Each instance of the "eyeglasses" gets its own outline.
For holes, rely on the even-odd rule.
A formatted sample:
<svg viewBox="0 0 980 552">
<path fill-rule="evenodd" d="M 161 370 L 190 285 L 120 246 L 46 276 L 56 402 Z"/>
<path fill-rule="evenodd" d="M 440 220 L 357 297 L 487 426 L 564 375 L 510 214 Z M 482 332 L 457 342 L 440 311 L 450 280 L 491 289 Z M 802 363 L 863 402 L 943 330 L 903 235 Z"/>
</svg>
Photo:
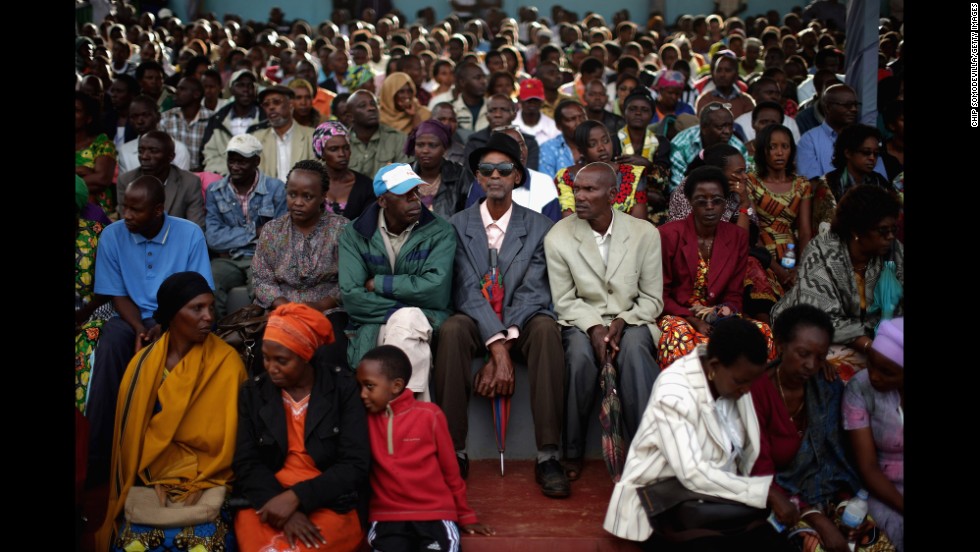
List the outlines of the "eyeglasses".
<svg viewBox="0 0 980 552">
<path fill-rule="evenodd" d="M 496 163 L 498 164 L 488 163 L 480 163 L 477 167 L 478 172 L 485 177 L 491 177 L 495 169 L 497 170 L 501 176 L 506 177 L 511 175 L 515 168 L 515 164 L 510 162 Z"/>
<path fill-rule="evenodd" d="M 882 237 L 897 236 L 898 229 L 897 225 L 893 225 L 889 226 L 882 226 L 872 229 Z"/>
<path fill-rule="evenodd" d="M 831 105 L 837 105 L 847 109 L 857 108 L 858 110 L 861 106 L 863 102 L 856 101 L 846 102 L 828 101 L 827 103 Z"/>
<path fill-rule="evenodd" d="M 705 107 L 704 110 L 708 112 L 711 112 L 723 109 L 731 111 L 732 105 L 731 103 L 724 103 L 714 102 Z"/>
<path fill-rule="evenodd" d="M 876 149 L 864 148 L 856 150 L 857 153 L 863 156 L 868 157 L 880 157 L 880 150 Z"/>
<path fill-rule="evenodd" d="M 697 198 L 692 201 L 692 205 L 702 208 L 706 208 L 709 204 L 712 206 L 720 206 L 725 203 L 726 203 L 726 199 L 720 196 L 714 196 L 710 198 Z"/>
</svg>

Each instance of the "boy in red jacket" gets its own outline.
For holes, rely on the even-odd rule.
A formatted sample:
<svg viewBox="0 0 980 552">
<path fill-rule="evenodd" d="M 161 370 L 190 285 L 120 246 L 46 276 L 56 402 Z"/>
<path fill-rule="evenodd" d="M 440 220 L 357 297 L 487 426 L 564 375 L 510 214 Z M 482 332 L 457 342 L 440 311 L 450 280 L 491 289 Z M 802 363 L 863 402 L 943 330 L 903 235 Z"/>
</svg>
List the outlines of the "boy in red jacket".
<svg viewBox="0 0 980 552">
<path fill-rule="evenodd" d="M 459 532 L 457 524 L 468 534 L 496 534 L 491 528 L 477 522 L 477 516 L 467 504 L 465 484 L 461 477 L 446 419 L 439 407 L 432 403 L 416 401 L 412 392 L 403 393 L 412 373 L 411 363 L 403 351 L 391 345 L 382 345 L 365 354 L 357 368 L 357 379 L 361 386 L 361 398 L 368 411 L 369 437 L 373 460 L 370 476 L 372 495 L 370 502 L 368 544 L 377 552 L 396 552 L 422 550 L 459 551 Z"/>
</svg>

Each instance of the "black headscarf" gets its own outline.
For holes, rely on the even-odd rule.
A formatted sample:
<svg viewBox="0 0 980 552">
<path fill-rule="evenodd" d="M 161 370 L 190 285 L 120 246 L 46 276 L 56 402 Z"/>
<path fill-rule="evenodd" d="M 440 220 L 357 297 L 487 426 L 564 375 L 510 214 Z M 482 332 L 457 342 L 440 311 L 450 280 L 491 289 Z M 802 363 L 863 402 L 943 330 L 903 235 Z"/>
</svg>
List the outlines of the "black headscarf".
<svg viewBox="0 0 980 552">
<path fill-rule="evenodd" d="M 154 314 L 154 319 L 160 324 L 163 331 L 167 331 L 171 321 L 178 311 L 191 300 L 201 294 L 214 292 L 207 281 L 199 272 L 188 271 L 175 273 L 164 280 L 157 292 L 158 307 Z"/>
</svg>

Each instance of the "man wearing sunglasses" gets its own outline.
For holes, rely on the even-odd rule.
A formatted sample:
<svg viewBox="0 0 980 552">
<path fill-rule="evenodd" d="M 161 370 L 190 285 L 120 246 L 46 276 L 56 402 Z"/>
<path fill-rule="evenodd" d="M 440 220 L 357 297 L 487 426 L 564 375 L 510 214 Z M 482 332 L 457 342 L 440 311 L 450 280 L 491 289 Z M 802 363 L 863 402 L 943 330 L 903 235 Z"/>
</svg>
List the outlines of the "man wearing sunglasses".
<svg viewBox="0 0 980 552">
<path fill-rule="evenodd" d="M 486 195 L 486 199 L 454 215 L 450 221 L 456 232 L 457 239 L 453 284 L 453 304 L 457 313 L 447 319 L 440 330 L 434 368 L 433 399 L 445 412 L 462 473 L 469 467 L 466 452 L 468 398 L 473 391 L 488 398 L 513 395 L 515 387 L 515 360 L 522 360 L 527 366 L 537 453 L 536 479 L 544 495 L 555 498 L 567 497 L 570 492 L 569 484 L 559 460 L 559 448 L 564 410 L 564 356 L 559 329 L 550 306 L 551 296 L 547 277 L 543 241 L 553 222 L 546 217 L 513 202 L 513 190 L 526 176 L 519 144 L 504 132 L 494 132 L 485 146 L 474 151 L 469 158 L 469 166 Z M 487 359 L 476 375 L 471 377 L 472 359 L 478 356 Z"/>
<path fill-rule="evenodd" d="M 568 366 L 568 389 L 566 422 L 567 472 L 573 481 L 580 474 L 585 451 L 587 420 L 597 393 L 600 368 L 607 362 L 613 363 L 618 373 L 618 394 L 622 403 L 626 446 L 635 434 L 660 369 L 656 361 L 656 348 L 661 332 L 655 322 L 664 307 L 661 245 L 659 231 L 650 223 L 612 208 L 617 192 L 615 171 L 606 163 L 596 162 L 585 166 L 577 174 L 572 185 L 576 216 L 569 216 L 556 223 L 545 239 L 548 276 L 555 312 L 562 327 L 562 338 Z"/>
<path fill-rule="evenodd" d="M 845 84 L 840 84 L 827 87 L 821 99 L 821 107 L 826 119 L 821 125 L 808 131 L 802 135 L 798 145 L 797 162 L 798 173 L 809 179 L 818 178 L 834 170 L 833 159 L 834 145 L 840 132 L 845 128 L 856 123 L 860 112 L 860 103 L 853 88 Z M 885 178 L 886 174 L 883 162 L 879 155 L 873 170 Z"/>
</svg>

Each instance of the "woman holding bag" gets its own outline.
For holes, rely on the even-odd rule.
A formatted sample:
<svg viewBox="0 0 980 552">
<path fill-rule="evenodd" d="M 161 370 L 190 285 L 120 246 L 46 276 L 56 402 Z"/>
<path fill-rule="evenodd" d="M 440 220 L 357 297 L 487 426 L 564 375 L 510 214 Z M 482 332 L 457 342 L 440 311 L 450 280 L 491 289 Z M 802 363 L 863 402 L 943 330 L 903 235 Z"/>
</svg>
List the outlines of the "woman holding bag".
<svg viewBox="0 0 980 552">
<path fill-rule="evenodd" d="M 226 513 L 219 514 L 232 473 L 232 462 L 238 418 L 234 397 L 246 374 L 237 352 L 210 331 L 214 321 L 214 295 L 204 277 L 195 272 L 178 272 L 167 278 L 157 291 L 158 308 L 154 315 L 164 331 L 159 339 L 137 352 L 127 368 L 120 387 L 113 441 L 119 445 L 113 450 L 107 515 L 96 537 L 96 550 L 146 550 L 161 546 L 171 549 L 179 542 L 183 548 L 209 552 L 227 549 L 235 544 Z M 116 519 L 125 511 L 125 519 Z"/>
<path fill-rule="evenodd" d="M 709 343 L 681 358 L 658 376 L 636 435 L 632 442 L 620 482 L 615 485 L 603 527 L 619 537 L 641 542 L 646 550 L 761 550 L 781 552 L 794 550 L 765 520 L 768 513 L 765 509 L 772 476 L 749 476 L 760 453 L 759 425 L 748 389 L 764 373 L 767 354 L 766 340 L 757 327 L 745 319 L 733 318 L 718 322 Z M 663 508 L 641 497 L 652 495 Z"/>
<path fill-rule="evenodd" d="M 658 347 L 658 362 L 663 369 L 690 352 L 699 344 L 707 342 L 713 331 L 713 323 L 723 318 L 741 315 L 749 249 L 747 232 L 734 223 L 722 221 L 729 192 L 729 180 L 721 169 L 710 165 L 694 169 L 686 178 L 683 191 L 693 211 L 686 218 L 668 223 L 660 227 L 663 262 L 664 310 L 658 324 L 662 332 Z M 767 324 L 754 322 L 765 335 L 770 358 L 774 357 L 771 333 Z"/>
</svg>

